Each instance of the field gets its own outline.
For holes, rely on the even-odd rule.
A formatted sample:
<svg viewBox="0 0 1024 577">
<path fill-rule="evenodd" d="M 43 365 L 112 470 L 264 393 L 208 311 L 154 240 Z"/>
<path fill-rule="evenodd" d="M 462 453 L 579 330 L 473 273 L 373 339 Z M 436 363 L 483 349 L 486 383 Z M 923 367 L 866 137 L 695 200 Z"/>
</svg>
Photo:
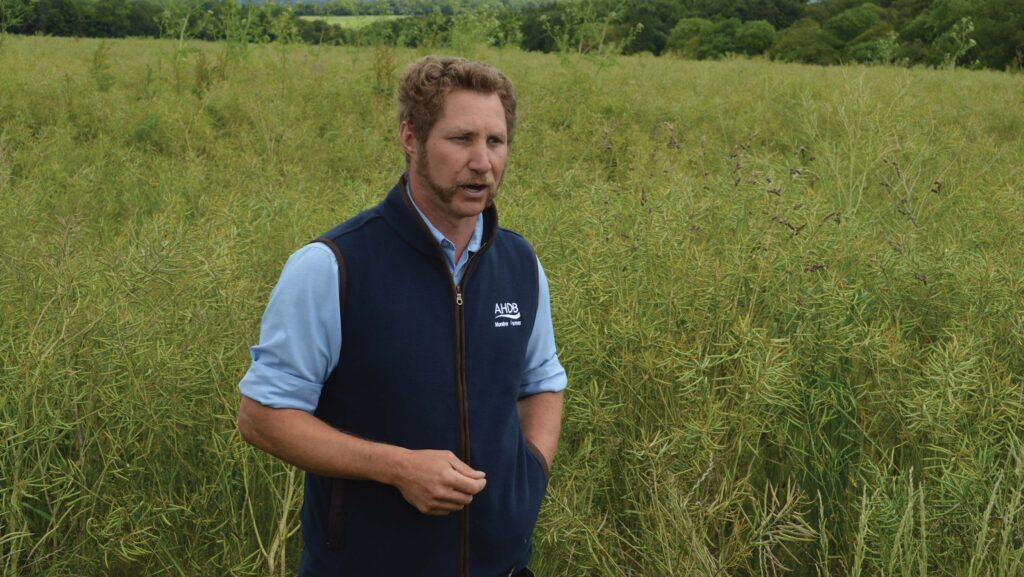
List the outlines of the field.
<svg viewBox="0 0 1024 577">
<path fill-rule="evenodd" d="M 520 87 L 521 122 L 499 203 L 503 223 L 532 239 L 550 279 L 559 355 L 570 376 L 562 441 L 535 540 L 534 569 L 546 576 L 1019 576 L 1024 566 L 1024 254 L 1024 77 L 994 72 L 782 65 L 756 61 L 689 62 L 666 58 L 579 58 L 477 48 L 470 51 L 507 71 Z M 236 430 L 237 382 L 246 369 L 264 304 L 288 254 L 333 224 L 376 202 L 404 170 L 394 124 L 393 79 L 419 53 L 401 50 L 7 37 L 0 47 L 0 558 L 0 573 L 11 576 L 288 575 L 297 561 L 301 474 L 244 444 Z"/>
<path fill-rule="evenodd" d="M 312 21 L 320 20 L 332 25 L 336 25 L 348 29 L 359 29 L 375 22 L 397 19 L 404 17 L 399 15 L 362 15 L 340 16 L 329 15 L 317 16 L 307 15 L 300 18 Z"/>
</svg>

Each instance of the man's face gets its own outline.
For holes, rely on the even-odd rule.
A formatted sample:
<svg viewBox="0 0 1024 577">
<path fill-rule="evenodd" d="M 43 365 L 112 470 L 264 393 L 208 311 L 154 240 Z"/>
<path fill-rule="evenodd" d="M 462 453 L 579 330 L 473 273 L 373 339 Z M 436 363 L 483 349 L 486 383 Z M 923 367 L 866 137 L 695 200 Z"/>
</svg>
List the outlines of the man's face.
<svg viewBox="0 0 1024 577">
<path fill-rule="evenodd" d="M 441 220 L 443 224 L 456 225 L 465 219 L 473 219 L 489 205 L 496 194 L 501 181 L 508 153 L 506 120 L 499 95 L 493 93 L 487 94 L 465 90 L 455 90 L 446 96 L 442 114 L 429 133 L 425 143 L 416 142 L 408 126 L 402 125 L 402 140 L 411 157 L 414 196 L 422 209 L 432 221 Z"/>
</svg>

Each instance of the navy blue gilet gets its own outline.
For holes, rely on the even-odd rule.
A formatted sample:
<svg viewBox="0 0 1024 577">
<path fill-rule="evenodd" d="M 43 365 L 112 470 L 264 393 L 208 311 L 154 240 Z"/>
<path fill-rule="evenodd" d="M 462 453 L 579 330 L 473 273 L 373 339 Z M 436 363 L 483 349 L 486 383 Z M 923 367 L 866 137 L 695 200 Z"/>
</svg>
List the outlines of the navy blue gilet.
<svg viewBox="0 0 1024 577">
<path fill-rule="evenodd" d="M 342 282 L 342 347 L 339 363 L 323 387 L 315 415 L 334 427 L 366 439 L 413 449 L 449 450 L 473 468 L 486 472 L 487 485 L 464 510 L 444 516 L 421 515 L 394 487 L 370 481 L 340 480 L 307 473 L 301 518 L 305 545 L 299 575 L 333 577 L 498 577 L 524 568 L 532 555 L 531 537 L 547 483 L 546 465 L 536 449 L 525 441 L 516 409 L 528 340 L 533 329 L 538 303 L 538 268 L 533 248 L 519 235 L 498 227 L 494 206 L 484 211 L 484 233 L 481 249 L 472 255 L 459 286 L 454 283 L 443 252 L 408 199 L 402 179 L 380 204 L 337 226 L 318 239 L 334 249 Z"/>
</svg>

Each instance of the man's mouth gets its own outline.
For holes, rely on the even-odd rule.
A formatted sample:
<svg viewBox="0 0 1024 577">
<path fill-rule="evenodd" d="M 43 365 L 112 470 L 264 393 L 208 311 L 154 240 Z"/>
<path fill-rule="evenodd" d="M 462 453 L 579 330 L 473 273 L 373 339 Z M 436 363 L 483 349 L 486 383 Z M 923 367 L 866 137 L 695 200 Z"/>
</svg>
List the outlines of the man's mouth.
<svg viewBox="0 0 1024 577">
<path fill-rule="evenodd" d="M 488 184 L 462 184 L 461 188 L 473 194 L 478 194 L 488 189 Z"/>
</svg>

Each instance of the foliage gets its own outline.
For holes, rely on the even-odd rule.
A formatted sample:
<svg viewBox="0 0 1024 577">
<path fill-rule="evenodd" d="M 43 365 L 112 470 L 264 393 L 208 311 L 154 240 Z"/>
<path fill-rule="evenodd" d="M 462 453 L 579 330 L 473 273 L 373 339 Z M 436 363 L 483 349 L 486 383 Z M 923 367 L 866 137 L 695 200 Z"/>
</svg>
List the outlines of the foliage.
<svg viewBox="0 0 1024 577">
<path fill-rule="evenodd" d="M 92 7 L 92 16 L 89 21 L 90 26 L 87 30 L 87 35 L 95 37 L 110 38 L 118 38 L 128 36 L 131 31 L 131 21 L 129 17 L 131 13 L 131 7 L 128 0 L 96 0 Z"/>
<path fill-rule="evenodd" d="M 900 31 L 900 42 L 905 46 L 905 55 L 913 61 L 920 61 L 933 66 L 941 66 L 948 56 L 944 48 L 949 49 L 952 45 L 941 40 L 961 18 L 968 16 L 972 9 L 971 4 L 964 0 L 937 0 L 914 18 Z"/>
<path fill-rule="evenodd" d="M 669 50 L 682 56 L 693 57 L 700 59 L 717 58 L 730 54 L 738 54 L 755 55 L 764 53 L 774 42 L 776 33 L 773 26 L 765 20 L 742 22 L 735 18 L 714 22 L 700 18 L 684 18 L 679 21 L 673 30 L 667 46 Z"/>
<path fill-rule="evenodd" d="M 1019 71 L 1024 64 L 1024 10 L 1021 6 L 1019 0 L 988 0 L 977 7 L 972 17 L 975 27 L 973 38 L 978 42 L 973 52 L 981 65 L 996 69 L 1015 68 Z"/>
<path fill-rule="evenodd" d="M 891 32 L 880 38 L 852 43 L 846 50 L 848 57 L 857 62 L 871 64 L 889 65 L 896 62 L 900 48 L 895 32 Z"/>
<path fill-rule="evenodd" d="M 332 24 L 328 21 L 313 17 L 309 18 L 303 17 L 297 23 L 297 28 L 304 43 L 319 45 L 323 44 L 332 45 L 354 44 L 356 35 L 353 28 L 336 24 Z"/>
<path fill-rule="evenodd" d="M 772 59 L 790 62 L 801 62 L 819 64 L 832 64 L 838 61 L 840 54 L 841 41 L 817 24 L 808 20 L 781 31 L 777 36 L 776 41 L 769 52 Z"/>
<path fill-rule="evenodd" d="M 473 55 L 475 50 L 484 46 L 496 46 L 503 40 L 502 35 L 503 28 L 500 20 L 494 12 L 483 10 L 462 12 L 452 18 L 451 38 L 447 45 L 457 52 L 462 54 Z"/>
<path fill-rule="evenodd" d="M 682 3 L 688 8 L 688 15 L 710 19 L 722 19 L 735 18 L 745 21 L 766 20 L 777 29 L 788 27 L 803 16 L 808 6 L 801 0 L 697 0 Z"/>
<path fill-rule="evenodd" d="M 976 40 L 971 37 L 975 29 L 973 21 L 970 17 L 963 17 L 936 41 L 936 47 L 943 56 L 942 64 L 943 68 L 954 68 L 977 44 Z"/>
<path fill-rule="evenodd" d="M 520 47 L 527 51 L 551 52 L 554 48 L 554 41 L 548 34 L 545 23 L 554 16 L 561 14 L 550 7 L 545 9 L 535 9 L 522 12 L 519 21 L 519 27 L 521 35 Z"/>
<path fill-rule="evenodd" d="M 534 543 L 537 574 L 657 577 L 669 575 L 1018 577 L 1024 555 L 1019 529 L 1024 521 L 1024 244 L 1019 242 L 1024 124 L 1021 76 L 986 71 L 797 66 L 741 59 L 707 62 L 640 56 L 569 60 L 511 49 L 476 49 L 516 80 L 524 112 L 499 202 L 503 223 L 533 241 L 549 277 L 559 354 L 569 373 L 563 436 Z M 109 40 L 8 37 L 0 62 L 0 290 L 0 573 L 19 577 L 127 575 L 294 575 L 301 473 L 245 445 L 236 431 L 237 383 L 246 369 L 264 305 L 287 255 L 320 232 L 379 200 L 405 166 L 395 135 L 393 97 L 377 94 L 420 49 L 253 44 L 245 58 L 226 59 L 227 42 L 190 42 L 179 57 L 177 36 L 166 40 Z"/>
<path fill-rule="evenodd" d="M 776 56 L 812 63 L 864 62 L 947 67 L 952 63 L 1000 69 L 1017 67 L 1024 56 L 1024 13 L 1017 0 L 880 0 L 876 3 L 859 0 L 577 0 L 381 0 L 374 1 L 334 0 L 324 3 L 301 3 L 288 6 L 221 0 L 97 0 L 0 0 L 0 28 L 23 34 L 106 37 L 155 36 L 216 40 L 234 33 L 226 29 L 245 21 L 245 34 L 255 41 L 274 41 L 273 27 L 282 28 L 277 16 L 286 12 L 297 37 L 305 43 L 335 45 L 386 45 L 472 52 L 471 46 L 518 46 L 523 49 L 566 54 L 672 53 L 691 58 L 718 58 L 726 54 L 758 55 L 781 39 Z M 695 20 L 713 22 L 713 30 L 698 35 L 686 27 Z M 825 32 L 804 30 L 809 22 L 817 23 Z M 765 21 L 776 32 L 773 40 Z M 967 32 L 965 17 L 974 26 Z"/>
<path fill-rule="evenodd" d="M 0 43 L 2 43 L 5 35 L 10 31 L 18 31 L 23 24 L 27 14 L 30 13 L 35 0 L 0 0 Z"/>
<path fill-rule="evenodd" d="M 85 13 L 82 6 L 74 0 L 37 0 L 33 8 L 26 16 L 22 30 L 26 32 L 43 31 L 53 35 L 62 36 L 84 35 L 84 27 Z"/>
<path fill-rule="evenodd" d="M 748 55 L 755 55 L 763 53 L 772 46 L 775 40 L 776 32 L 774 27 L 768 21 L 762 20 L 746 21 L 739 27 L 736 33 L 735 46 L 738 52 Z"/>
<path fill-rule="evenodd" d="M 155 37 L 159 35 L 159 29 L 158 20 L 161 10 L 160 6 L 149 0 L 130 0 L 129 4 L 128 25 L 128 29 L 126 35 Z M 226 4 L 234 0 L 225 0 Z"/>
<path fill-rule="evenodd" d="M 667 41 L 666 50 L 685 57 L 697 58 L 701 42 L 701 38 L 708 35 L 714 26 L 712 21 L 702 18 L 683 18 L 678 21 Z"/>
<path fill-rule="evenodd" d="M 715 22 L 706 35 L 702 36 L 700 46 L 698 50 L 698 57 L 703 59 L 708 58 L 717 58 L 740 51 L 737 44 L 737 37 L 742 24 L 740 20 L 735 17 Z"/>
<path fill-rule="evenodd" d="M 620 21 L 627 27 L 631 27 L 637 30 L 633 37 L 625 46 L 625 53 L 647 52 L 660 55 L 665 48 L 667 40 L 675 24 L 682 14 L 680 3 L 673 0 L 636 0 L 624 3 L 617 15 Z"/>
<path fill-rule="evenodd" d="M 872 3 L 867 3 L 848 9 L 828 19 L 823 26 L 827 31 L 844 43 L 850 42 L 882 22 L 881 9 Z"/>
<path fill-rule="evenodd" d="M 596 0 L 582 0 L 574 3 L 568 3 L 554 14 L 541 14 L 539 18 L 546 35 L 552 39 L 554 50 L 563 54 L 574 53 L 579 54 L 604 53 L 614 46 L 613 50 L 617 51 L 619 47 L 613 43 L 609 36 L 618 13 L 605 11 Z"/>
</svg>

